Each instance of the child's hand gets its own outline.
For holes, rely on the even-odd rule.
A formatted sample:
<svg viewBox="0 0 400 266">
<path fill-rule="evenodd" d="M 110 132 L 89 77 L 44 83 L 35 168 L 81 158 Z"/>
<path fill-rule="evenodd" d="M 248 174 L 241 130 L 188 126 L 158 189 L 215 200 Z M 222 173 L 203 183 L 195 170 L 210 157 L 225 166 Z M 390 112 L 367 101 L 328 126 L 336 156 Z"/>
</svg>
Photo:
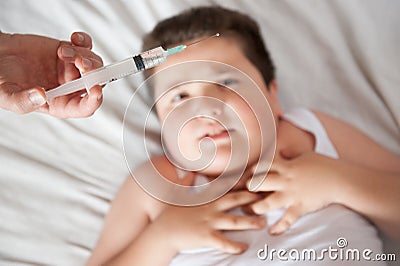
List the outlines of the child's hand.
<svg viewBox="0 0 400 266">
<path fill-rule="evenodd" d="M 335 177 L 333 165 L 334 159 L 333 159 L 311 152 L 290 160 L 278 159 L 273 162 L 267 176 L 258 187 L 254 188 L 254 183 L 258 184 L 264 176 L 255 176 L 252 181 L 247 183 L 248 187 L 253 191 L 264 192 L 270 192 L 267 197 L 249 206 L 252 211 L 257 214 L 264 214 L 270 211 L 282 208 L 287 208 L 281 219 L 268 230 L 272 234 L 279 234 L 284 232 L 302 216 L 308 213 L 316 211 L 325 207 L 335 201 L 336 192 L 335 187 Z"/>
<path fill-rule="evenodd" d="M 227 213 L 231 209 L 252 203 L 260 197 L 256 194 L 245 191 L 238 191 L 229 193 L 214 202 L 199 206 L 191 207 L 182 207 L 168 206 L 156 219 L 151 225 L 159 233 L 159 238 L 168 241 L 169 245 L 174 247 L 177 252 L 181 250 L 208 247 L 216 248 L 227 253 L 236 254 L 244 252 L 247 248 L 247 244 L 239 242 L 232 241 L 226 238 L 221 232 L 225 230 L 240 230 L 259 229 L 265 227 L 265 221 L 264 217 L 244 215 L 238 215 Z"/>
</svg>

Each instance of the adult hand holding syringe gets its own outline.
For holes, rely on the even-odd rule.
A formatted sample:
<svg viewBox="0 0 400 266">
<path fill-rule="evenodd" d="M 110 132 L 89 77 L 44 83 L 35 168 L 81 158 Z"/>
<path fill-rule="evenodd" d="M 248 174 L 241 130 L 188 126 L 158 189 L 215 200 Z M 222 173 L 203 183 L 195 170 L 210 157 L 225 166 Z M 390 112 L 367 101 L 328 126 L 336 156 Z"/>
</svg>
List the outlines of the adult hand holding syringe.
<svg viewBox="0 0 400 266">
<path fill-rule="evenodd" d="M 161 46 L 126 59 L 119 62 L 108 65 L 86 73 L 83 73 L 80 78 L 64 84 L 46 92 L 47 100 L 72 93 L 84 89 L 89 93 L 90 89 L 91 88 L 96 85 L 102 86 L 106 84 L 124 77 L 161 64 L 166 61 L 167 56 L 181 51 L 187 47 L 182 45 L 166 50 L 164 50 Z"/>
<path fill-rule="evenodd" d="M 94 113 L 102 103 L 102 87 L 96 86 L 92 89 L 90 94 L 83 97 L 77 94 L 68 95 L 51 100 L 51 106 L 46 103 L 45 91 L 64 83 L 80 77 L 80 71 L 88 72 L 103 65 L 101 58 L 91 51 L 92 41 L 88 34 L 81 32 L 72 33 L 70 42 L 55 39 L 44 36 L 24 34 L 10 34 L 0 32 L 0 108 L 16 113 L 23 114 L 36 111 L 63 118 L 78 117 L 87 117 Z"/>
<path fill-rule="evenodd" d="M 135 73 L 158 66 L 166 61 L 167 56 L 175 54 L 182 51 L 191 45 L 193 45 L 199 42 L 215 36 L 219 36 L 218 32 L 217 34 L 187 45 L 179 45 L 165 50 L 160 46 L 131 57 L 116 63 L 111 64 L 89 72 L 84 74 L 78 79 L 67 83 L 46 92 L 47 100 L 57 97 L 86 89 L 87 94 L 93 86 L 97 85 L 101 86 Z"/>
</svg>

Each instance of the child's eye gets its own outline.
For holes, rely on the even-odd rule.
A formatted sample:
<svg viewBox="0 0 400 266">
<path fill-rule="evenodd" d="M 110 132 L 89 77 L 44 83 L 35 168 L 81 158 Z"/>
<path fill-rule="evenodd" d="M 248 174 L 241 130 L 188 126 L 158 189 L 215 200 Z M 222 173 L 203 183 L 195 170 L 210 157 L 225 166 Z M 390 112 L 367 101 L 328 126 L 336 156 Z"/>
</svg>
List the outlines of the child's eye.
<svg viewBox="0 0 400 266">
<path fill-rule="evenodd" d="M 222 82 L 223 85 L 225 86 L 229 86 L 237 83 L 238 81 L 236 79 L 228 78 L 226 80 L 225 78 Z"/>
<path fill-rule="evenodd" d="M 189 94 L 184 92 L 180 92 L 182 93 L 179 93 L 173 97 L 171 101 L 173 102 L 177 102 L 181 101 L 186 98 L 189 97 Z"/>
</svg>

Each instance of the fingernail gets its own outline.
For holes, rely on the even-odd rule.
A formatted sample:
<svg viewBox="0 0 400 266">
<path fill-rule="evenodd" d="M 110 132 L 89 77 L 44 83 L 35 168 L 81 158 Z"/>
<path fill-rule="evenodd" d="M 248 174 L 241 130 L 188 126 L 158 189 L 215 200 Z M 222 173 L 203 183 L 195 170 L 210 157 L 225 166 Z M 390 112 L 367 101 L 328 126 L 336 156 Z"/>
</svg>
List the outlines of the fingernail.
<svg viewBox="0 0 400 266">
<path fill-rule="evenodd" d="M 61 52 L 64 57 L 73 57 L 75 53 L 73 49 L 69 47 L 62 47 L 62 48 Z"/>
<path fill-rule="evenodd" d="M 81 33 L 77 33 L 77 38 L 79 43 L 82 43 L 84 41 L 84 37 Z"/>
<path fill-rule="evenodd" d="M 275 227 L 271 228 L 270 229 L 270 233 L 274 235 L 278 234 L 280 232 L 276 229 L 278 228 L 273 228 Z"/>
<path fill-rule="evenodd" d="M 270 228 L 270 233 L 276 235 L 282 233 L 283 229 L 281 225 L 276 225 L 278 226 L 274 226 Z"/>
<path fill-rule="evenodd" d="M 87 69 L 91 67 L 92 66 L 92 62 L 88 59 L 86 58 L 82 58 L 82 63 L 85 69 Z"/>
<path fill-rule="evenodd" d="M 244 243 L 242 244 L 241 245 L 238 251 L 239 252 L 241 253 L 244 252 L 246 249 L 247 251 L 248 245 Z"/>
<path fill-rule="evenodd" d="M 40 106 L 44 104 L 46 101 L 46 100 L 37 90 L 33 89 L 34 90 L 29 91 L 29 98 L 32 103 L 36 106 Z"/>
<path fill-rule="evenodd" d="M 252 206 L 251 207 L 254 213 L 258 215 L 262 215 L 263 213 L 263 212 L 257 204 Z"/>
<path fill-rule="evenodd" d="M 97 101 L 100 101 L 102 99 L 102 95 L 101 93 L 98 97 L 97 95 Z"/>
</svg>

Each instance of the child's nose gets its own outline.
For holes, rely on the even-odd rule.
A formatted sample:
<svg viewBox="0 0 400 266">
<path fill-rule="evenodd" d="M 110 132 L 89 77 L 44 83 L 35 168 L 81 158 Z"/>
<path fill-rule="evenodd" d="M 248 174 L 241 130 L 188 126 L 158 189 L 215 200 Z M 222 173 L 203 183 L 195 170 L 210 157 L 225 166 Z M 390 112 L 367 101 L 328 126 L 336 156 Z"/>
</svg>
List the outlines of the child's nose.
<svg viewBox="0 0 400 266">
<path fill-rule="evenodd" d="M 216 97 L 210 97 L 208 94 L 207 96 L 199 98 L 192 103 L 191 105 L 196 115 L 216 118 L 221 115 L 222 115 L 224 111 L 224 107 L 225 103 L 220 99 Z"/>
<path fill-rule="evenodd" d="M 208 107 L 204 110 L 207 110 L 207 115 L 211 116 L 212 117 L 216 118 L 222 114 L 223 110 L 224 107 L 222 102 L 218 100 L 213 100 L 215 101 L 209 101 L 206 107 Z"/>
</svg>

